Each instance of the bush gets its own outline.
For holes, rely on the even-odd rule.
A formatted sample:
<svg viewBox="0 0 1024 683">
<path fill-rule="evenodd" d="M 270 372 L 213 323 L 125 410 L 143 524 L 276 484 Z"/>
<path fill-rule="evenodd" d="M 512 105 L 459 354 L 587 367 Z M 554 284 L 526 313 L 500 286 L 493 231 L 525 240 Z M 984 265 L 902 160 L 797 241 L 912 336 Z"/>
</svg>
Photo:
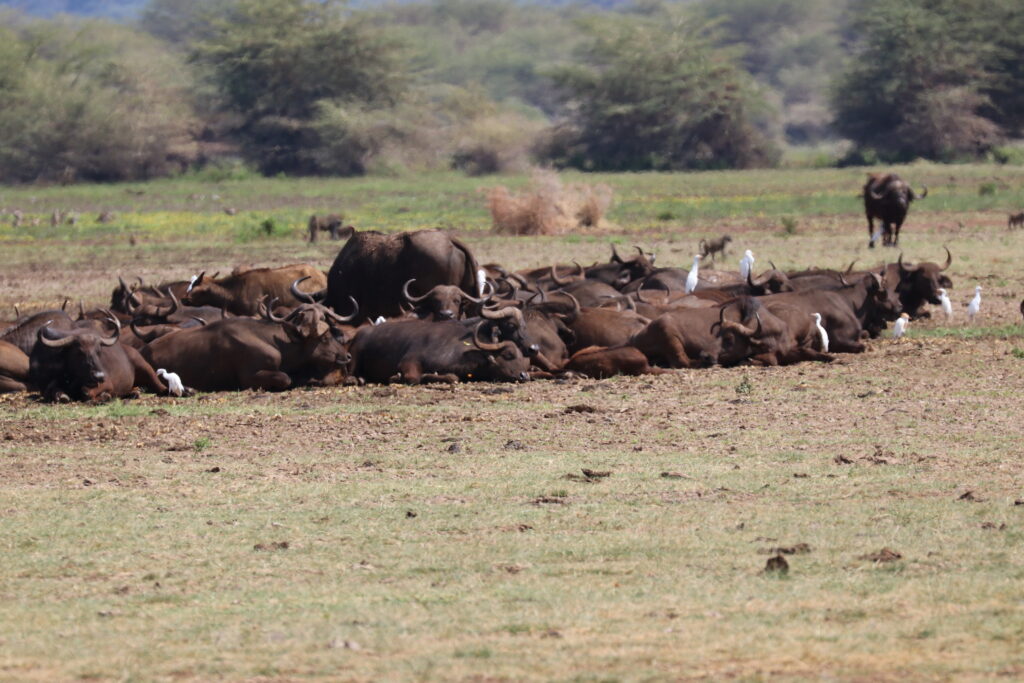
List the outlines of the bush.
<svg viewBox="0 0 1024 683">
<path fill-rule="evenodd" d="M 487 190 L 487 201 L 492 216 L 494 229 L 498 233 L 518 235 L 556 235 L 584 228 L 598 227 L 612 202 L 612 190 L 606 185 L 589 186 L 580 184 L 564 185 L 556 173 L 549 171 L 538 171 L 533 174 L 530 187 L 525 192 L 511 193 L 504 185 Z"/>
</svg>

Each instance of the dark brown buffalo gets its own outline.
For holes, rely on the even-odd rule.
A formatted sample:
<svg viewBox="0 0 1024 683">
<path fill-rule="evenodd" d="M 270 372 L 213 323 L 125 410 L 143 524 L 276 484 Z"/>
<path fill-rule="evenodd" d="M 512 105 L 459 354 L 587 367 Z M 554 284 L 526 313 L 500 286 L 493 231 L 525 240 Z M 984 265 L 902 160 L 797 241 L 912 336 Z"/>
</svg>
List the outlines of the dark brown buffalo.
<svg viewBox="0 0 1024 683">
<path fill-rule="evenodd" d="M 419 296 L 413 295 L 410 290 L 411 285 L 417 281 L 413 278 L 406 282 L 403 288 L 403 295 L 412 308 L 417 317 L 437 321 L 459 319 L 479 312 L 481 305 L 485 303 L 489 297 L 478 298 L 468 295 L 459 287 L 452 285 L 437 285 L 425 293 Z"/>
<path fill-rule="evenodd" d="M 569 347 L 570 352 L 574 353 L 588 347 L 614 347 L 626 344 L 632 337 L 652 321 L 631 310 L 620 311 L 604 308 L 583 307 L 566 323 L 573 334 L 573 341 Z"/>
<path fill-rule="evenodd" d="M 70 329 L 74 322 L 70 316 L 61 309 L 51 309 L 32 314 L 21 316 L 9 327 L 0 334 L 0 340 L 14 345 L 27 355 L 31 353 L 37 341 L 37 331 L 48 324 L 55 329 Z"/>
<path fill-rule="evenodd" d="M 405 320 L 361 328 L 352 343 L 353 375 L 368 382 L 377 383 L 405 382 L 412 385 L 424 382 L 491 381 L 524 381 L 528 379 L 529 361 L 513 342 L 491 343 L 480 338 L 481 322 L 471 330 L 459 321 L 435 321 Z"/>
<path fill-rule="evenodd" d="M 342 227 L 343 223 L 343 216 L 336 214 L 331 214 L 324 216 L 318 216 L 314 214 L 310 218 L 308 222 L 308 239 L 312 243 L 317 241 L 318 233 L 322 231 L 330 234 L 332 240 L 337 240 L 342 239 L 346 232 L 354 230 L 354 226 L 348 226 Z"/>
<path fill-rule="evenodd" d="M 143 350 L 143 356 L 153 364 L 177 373 L 186 385 L 205 391 L 259 388 L 277 391 L 304 384 L 324 384 L 327 377 L 337 377 L 337 371 L 349 363 L 350 357 L 345 347 L 345 338 L 335 323 L 340 321 L 325 307 L 314 304 L 302 304 L 285 320 L 257 320 L 249 318 L 231 318 L 210 323 L 205 326 L 173 333 L 156 339 Z"/>
<path fill-rule="evenodd" d="M 744 325 L 743 332 L 757 324 L 756 317 L 758 307 L 755 300 L 746 297 L 742 297 L 713 308 L 682 309 L 666 313 L 654 320 L 633 337 L 630 344 L 641 350 L 651 363 L 674 368 L 708 367 L 715 364 L 732 365 L 741 362 L 749 356 L 751 350 L 748 337 L 732 327 L 732 322 Z M 754 327 L 752 334 L 758 332 Z"/>
<path fill-rule="evenodd" d="M 167 282 L 154 286 L 146 286 L 140 277 L 137 285 L 129 285 L 119 276 L 119 285 L 112 291 L 110 310 L 116 313 L 132 314 L 146 307 L 165 307 L 171 305 L 170 293 L 180 299 L 188 291 L 189 281 L 177 281 Z"/>
<path fill-rule="evenodd" d="M 329 272 L 325 304 L 339 312 L 350 307 L 349 296 L 358 301 L 360 311 L 355 324 L 382 316 L 387 318 L 402 316 L 403 286 L 410 278 L 415 278 L 420 292 L 427 291 L 438 285 L 454 285 L 470 296 L 478 296 L 477 262 L 468 248 L 458 240 L 438 229 L 394 234 L 385 234 L 374 231 L 355 231 L 337 256 Z"/>
<path fill-rule="evenodd" d="M 926 186 L 921 195 L 917 195 L 908 184 L 897 175 L 892 173 L 884 174 L 873 173 L 868 175 L 868 179 L 863 188 L 863 195 L 869 235 L 869 247 L 873 248 L 878 237 L 875 231 L 874 222 L 876 217 L 882 224 L 880 231 L 884 246 L 898 246 L 900 228 L 905 220 L 911 202 L 918 198 L 923 199 L 928 195 Z"/>
<path fill-rule="evenodd" d="M 0 341 L 0 393 L 17 392 L 28 390 L 29 366 L 29 357 L 18 347 L 8 342 Z"/>
<path fill-rule="evenodd" d="M 623 345 L 609 348 L 592 346 L 580 350 L 573 354 L 566 365 L 566 369 L 580 373 L 594 379 L 602 379 L 618 375 L 638 376 L 648 374 L 658 374 L 671 373 L 671 370 L 651 366 L 646 356 L 639 350 L 633 346 Z"/>
<path fill-rule="evenodd" d="M 831 362 L 835 357 L 823 351 L 821 338 L 813 317 L 809 315 L 801 308 L 780 302 L 773 302 L 769 299 L 764 304 L 764 308 L 785 324 L 785 332 L 776 339 L 774 346 L 765 351 L 757 350 L 751 360 L 767 365 L 785 365 L 805 361 L 816 361 Z"/>
<path fill-rule="evenodd" d="M 1024 212 L 1020 212 L 1016 214 L 1010 214 L 1008 217 L 1008 228 L 1011 229 L 1016 226 L 1017 227 L 1024 227 Z"/>
<path fill-rule="evenodd" d="M 237 271 L 217 281 L 201 272 L 181 301 L 190 306 L 209 306 L 225 309 L 234 315 L 247 316 L 257 315 L 260 301 L 264 296 L 278 299 L 281 304 L 292 308 L 303 302 L 293 294 L 291 286 L 293 282 L 308 279 L 307 291 L 314 292 L 321 290 L 326 284 L 326 277 L 320 270 L 308 264 L 297 264 L 276 268 L 256 268 Z"/>
<path fill-rule="evenodd" d="M 158 394 L 167 394 L 167 388 L 159 378 L 151 365 L 134 349 L 119 343 L 120 326 L 115 317 L 110 317 L 115 329 L 114 335 L 105 335 L 92 320 L 79 321 L 70 329 L 53 329 L 47 325 L 38 330 L 36 343 L 30 355 L 29 382 L 41 391 L 44 399 L 48 401 L 84 400 L 97 402 L 133 395 L 136 386 L 144 387 Z"/>
<path fill-rule="evenodd" d="M 897 281 L 896 291 L 903 307 L 903 311 L 908 313 L 912 319 L 931 316 L 928 312 L 923 310 L 926 303 L 936 305 L 941 303 L 938 290 L 942 288 L 951 289 L 954 283 L 944 273 L 952 264 L 952 257 L 947 247 L 947 258 L 945 264 L 941 266 L 932 262 L 923 262 L 916 265 L 904 263 L 901 254 L 896 264 L 886 265 L 886 281 Z"/>
</svg>

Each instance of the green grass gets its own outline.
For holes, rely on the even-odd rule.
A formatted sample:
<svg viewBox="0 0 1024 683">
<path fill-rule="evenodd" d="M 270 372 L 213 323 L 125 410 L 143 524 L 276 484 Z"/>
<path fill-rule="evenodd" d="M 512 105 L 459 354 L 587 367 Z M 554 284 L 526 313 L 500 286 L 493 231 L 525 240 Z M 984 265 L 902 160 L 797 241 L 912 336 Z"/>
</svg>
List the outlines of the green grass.
<svg viewBox="0 0 1024 683">
<path fill-rule="evenodd" d="M 831 678 L 854 680 L 1021 678 L 1021 582 L 1024 577 L 1020 403 L 1022 254 L 1024 231 L 1006 231 L 1004 210 L 1024 203 L 1024 169 L 916 164 L 898 171 L 930 196 L 914 206 L 902 239 L 908 259 L 939 260 L 950 245 L 957 318 L 914 321 L 904 340 L 873 339 L 869 352 L 827 365 L 702 370 L 657 377 L 520 385 L 509 394 L 490 394 L 486 385 L 209 393 L 179 400 L 151 397 L 102 405 L 44 405 L 24 397 L 0 397 L 0 671 L 11 680 L 131 679 L 574 680 Z M 658 264 L 687 267 L 699 238 L 729 231 L 735 239 L 721 267 L 733 268 L 745 248 L 783 268 L 875 263 L 896 258 L 893 250 L 868 250 L 857 196 L 863 169 L 569 176 L 574 181 L 607 183 L 615 188 L 614 229 L 528 240 L 492 235 L 479 188 L 498 183 L 523 186 L 525 176 L 469 179 L 453 174 L 383 179 L 179 179 L 143 185 L 0 189 L 0 205 L 46 218 L 52 208 L 79 208 L 85 218 L 74 228 L 0 226 L 0 310 L 59 304 L 65 295 L 98 304 L 107 299 L 119 273 L 152 281 L 252 264 L 306 261 L 327 268 L 340 245 L 303 243 L 305 219 L 313 211 L 342 210 L 358 227 L 396 230 L 445 225 L 457 229 L 480 257 L 516 267 L 606 259 L 612 242 L 624 253 L 636 243 L 658 254 Z M 789 555 L 786 576 L 762 574 L 770 550 L 802 544 L 811 552 Z M 982 317 L 969 326 L 962 311 L 977 282 L 986 288 Z M 890 564 L 864 559 L 885 547 L 903 556 Z M 111 225 L 92 221 L 103 208 L 121 214 Z M 579 476 L 583 467 L 612 473 L 593 482 Z M 595 407 L 594 413 L 565 413 L 579 403 Z"/>
</svg>

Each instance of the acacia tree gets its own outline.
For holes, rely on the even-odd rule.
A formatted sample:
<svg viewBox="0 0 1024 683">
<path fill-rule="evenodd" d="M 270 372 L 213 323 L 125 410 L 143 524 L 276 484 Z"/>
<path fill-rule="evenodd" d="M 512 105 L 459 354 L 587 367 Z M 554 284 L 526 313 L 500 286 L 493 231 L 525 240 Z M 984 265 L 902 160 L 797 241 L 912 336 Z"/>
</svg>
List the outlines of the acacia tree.
<svg viewBox="0 0 1024 683">
<path fill-rule="evenodd" d="M 988 93 L 994 84 L 991 66 L 994 56 L 989 5 L 975 0 L 872 0 L 862 6 L 852 26 L 860 44 L 856 54 L 834 85 L 835 129 L 861 147 L 874 149 L 883 161 L 906 161 L 919 156 L 946 160 L 983 153 L 1000 139 L 1000 127 L 985 114 L 993 105 Z"/>
<path fill-rule="evenodd" d="M 314 122 L 324 103 L 391 107 L 402 95 L 406 80 L 399 62 L 399 46 L 379 30 L 345 15 L 343 5 L 332 0 L 236 0 L 210 19 L 209 37 L 196 45 L 192 58 L 207 68 L 223 109 L 236 117 L 235 133 L 242 139 L 244 152 L 266 173 L 315 173 L 320 170 L 312 153 L 319 144 Z"/>
<path fill-rule="evenodd" d="M 705 26 L 683 14 L 661 10 L 651 15 L 593 17 L 581 26 L 587 38 L 576 65 L 559 69 L 552 74 L 564 94 L 562 113 L 564 123 L 549 154 L 556 163 L 603 170 L 669 170 L 695 168 L 747 167 L 771 164 L 777 152 L 754 124 L 755 116 L 763 110 L 748 75 L 737 67 L 733 54 L 713 47 Z"/>
</svg>

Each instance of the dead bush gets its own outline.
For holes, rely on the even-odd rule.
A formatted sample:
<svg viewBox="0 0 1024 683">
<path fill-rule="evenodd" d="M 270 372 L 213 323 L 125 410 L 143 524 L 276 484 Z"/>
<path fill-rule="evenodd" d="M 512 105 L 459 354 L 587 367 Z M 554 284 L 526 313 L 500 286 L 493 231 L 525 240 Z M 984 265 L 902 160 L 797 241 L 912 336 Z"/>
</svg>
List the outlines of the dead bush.
<svg viewBox="0 0 1024 683">
<path fill-rule="evenodd" d="M 612 202 L 612 190 L 606 185 L 563 184 L 556 173 L 549 171 L 538 171 L 533 174 L 530 186 L 522 192 L 512 193 L 504 185 L 488 189 L 486 195 L 495 231 L 503 234 L 526 235 L 555 235 L 582 229 L 600 227 L 604 216 Z"/>
</svg>

